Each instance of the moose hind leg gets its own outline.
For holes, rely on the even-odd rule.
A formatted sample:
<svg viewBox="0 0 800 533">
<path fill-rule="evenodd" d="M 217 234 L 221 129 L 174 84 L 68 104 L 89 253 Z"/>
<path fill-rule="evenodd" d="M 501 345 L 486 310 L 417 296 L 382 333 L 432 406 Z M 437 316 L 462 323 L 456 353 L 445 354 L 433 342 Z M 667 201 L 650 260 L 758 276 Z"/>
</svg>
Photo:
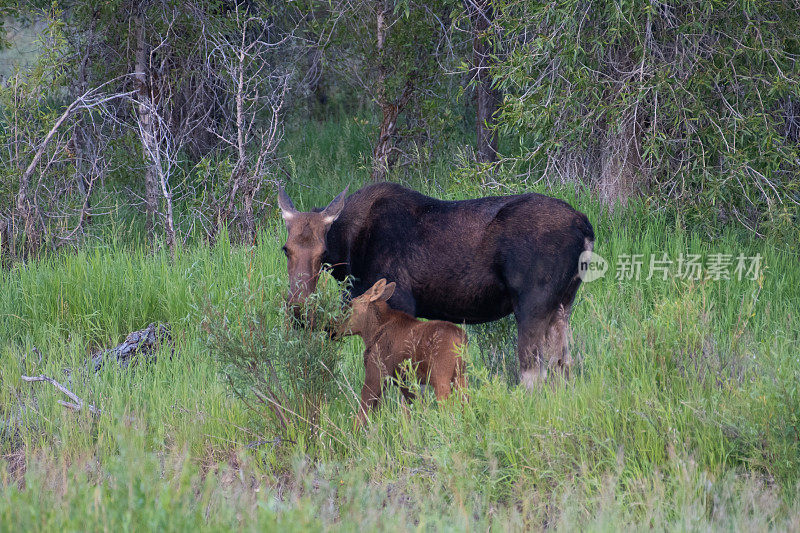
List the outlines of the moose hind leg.
<svg viewBox="0 0 800 533">
<path fill-rule="evenodd" d="M 520 382 L 529 390 L 533 390 L 538 386 L 544 383 L 547 377 L 548 369 L 548 362 L 545 358 L 544 349 L 547 327 L 546 317 L 535 316 L 528 318 L 518 319 L 518 343 L 517 350 L 520 368 Z"/>
<path fill-rule="evenodd" d="M 558 371 L 562 375 L 564 379 L 568 379 L 572 363 L 572 359 L 570 351 L 570 344 L 569 311 L 562 303 L 553 313 L 551 318 L 546 336 L 545 349 L 545 355 L 549 365 Z"/>
</svg>

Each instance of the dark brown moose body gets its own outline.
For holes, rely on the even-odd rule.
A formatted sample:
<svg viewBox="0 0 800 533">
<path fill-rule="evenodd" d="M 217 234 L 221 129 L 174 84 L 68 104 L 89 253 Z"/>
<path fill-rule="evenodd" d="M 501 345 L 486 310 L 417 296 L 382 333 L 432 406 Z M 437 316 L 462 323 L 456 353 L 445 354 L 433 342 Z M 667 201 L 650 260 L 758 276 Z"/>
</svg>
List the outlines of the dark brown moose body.
<svg viewBox="0 0 800 533">
<path fill-rule="evenodd" d="M 462 323 L 488 323 L 514 312 L 518 328 L 518 352 L 522 381 L 529 388 L 544 380 L 551 365 L 567 373 L 570 365 L 568 318 L 580 283 L 579 262 L 583 253 L 593 250 L 594 231 L 586 216 L 560 200 L 535 193 L 457 201 L 442 201 L 395 184 L 383 183 L 366 186 L 345 199 L 345 190 L 323 210 L 298 212 L 282 188 L 278 199 L 289 232 L 285 248 L 288 260 L 291 302 L 300 305 L 314 289 L 321 264 L 331 264 L 333 277 L 340 280 L 353 276 L 352 297 L 361 295 L 382 277 L 397 284 L 389 305 L 412 316 Z"/>
<path fill-rule="evenodd" d="M 387 284 L 385 279 L 380 279 L 367 292 L 353 300 L 350 320 L 345 327 L 345 334 L 354 334 L 362 337 L 366 348 L 364 353 L 365 381 L 361 394 L 361 401 L 358 419 L 359 423 L 364 422 L 368 412 L 380 403 L 386 377 L 400 377 L 401 391 L 406 400 L 413 400 L 413 394 L 403 384 L 407 378 L 413 377 L 432 386 L 437 399 L 441 400 L 449 396 L 453 388 L 466 389 L 465 367 L 461 354 L 466 348 L 467 337 L 463 330 L 452 323 L 438 320 L 423 322 L 401 311 L 391 309 L 386 302 L 392 295 L 396 286 L 394 282 Z M 415 376 L 402 375 L 404 361 L 409 361 L 415 372 Z"/>
</svg>

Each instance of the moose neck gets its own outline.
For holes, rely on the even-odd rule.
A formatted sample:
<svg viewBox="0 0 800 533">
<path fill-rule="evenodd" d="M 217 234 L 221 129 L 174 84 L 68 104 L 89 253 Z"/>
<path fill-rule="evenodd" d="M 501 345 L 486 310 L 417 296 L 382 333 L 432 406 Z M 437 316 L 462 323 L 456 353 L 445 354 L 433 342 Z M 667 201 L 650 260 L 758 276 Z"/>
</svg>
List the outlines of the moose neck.
<svg viewBox="0 0 800 533">
<path fill-rule="evenodd" d="M 373 302 L 369 307 L 367 312 L 368 314 L 364 322 L 364 328 L 359 333 L 367 347 L 374 345 L 378 340 L 382 332 L 382 327 L 387 321 L 392 310 L 389 307 L 385 302 Z"/>
<path fill-rule="evenodd" d="M 350 269 L 350 254 L 354 242 L 362 231 L 364 224 L 374 202 L 382 198 L 382 190 L 386 187 L 393 187 L 397 185 L 379 184 L 362 188 L 346 198 L 343 209 L 337 218 L 332 224 L 326 236 L 326 252 L 323 258 L 323 262 L 332 265 L 332 274 L 337 280 L 342 281 L 352 273 Z"/>
<path fill-rule="evenodd" d="M 349 226 L 349 217 L 347 211 L 347 203 L 345 207 L 336 221 L 333 222 L 326 235 L 326 251 L 323 257 L 323 263 L 331 265 L 332 269 L 332 273 L 337 280 L 342 281 L 350 272 L 347 264 L 349 260 L 347 253 L 348 246 L 347 241 L 347 233 Z"/>
</svg>

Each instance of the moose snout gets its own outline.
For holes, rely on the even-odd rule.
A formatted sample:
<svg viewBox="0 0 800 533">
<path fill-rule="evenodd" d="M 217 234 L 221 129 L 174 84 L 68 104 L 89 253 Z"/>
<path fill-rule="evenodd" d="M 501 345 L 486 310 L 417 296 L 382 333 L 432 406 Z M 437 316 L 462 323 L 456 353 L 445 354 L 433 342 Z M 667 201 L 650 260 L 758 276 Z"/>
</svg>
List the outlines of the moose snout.
<svg viewBox="0 0 800 533">
<path fill-rule="evenodd" d="M 295 281 L 290 282 L 290 287 L 287 296 L 287 305 L 290 311 L 297 320 L 303 321 L 306 314 L 306 307 L 309 296 L 313 293 L 316 288 L 316 276 L 310 276 L 302 275 Z"/>
<path fill-rule="evenodd" d="M 288 293 L 287 298 L 287 303 L 288 307 L 296 318 L 300 319 L 307 299 L 307 292 L 299 288 L 291 288 Z"/>
</svg>

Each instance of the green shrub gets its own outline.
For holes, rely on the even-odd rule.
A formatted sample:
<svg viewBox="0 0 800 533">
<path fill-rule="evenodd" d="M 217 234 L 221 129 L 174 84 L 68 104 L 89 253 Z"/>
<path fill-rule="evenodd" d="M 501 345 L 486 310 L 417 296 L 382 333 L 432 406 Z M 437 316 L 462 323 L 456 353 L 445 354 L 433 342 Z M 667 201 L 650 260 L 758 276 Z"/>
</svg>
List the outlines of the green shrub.
<svg viewBox="0 0 800 533">
<path fill-rule="evenodd" d="M 285 438 L 308 439 L 317 433 L 322 407 L 335 391 L 339 370 L 339 346 L 330 333 L 345 319 L 341 306 L 341 285 L 328 275 L 323 275 L 316 291 L 308 300 L 300 316 L 296 317 L 284 300 L 285 294 L 270 292 L 262 286 L 254 286 L 247 282 L 228 293 L 228 299 L 219 305 L 206 304 L 202 327 L 208 334 L 209 347 L 222 368 L 222 373 L 236 395 L 273 422 L 272 426 Z"/>
</svg>

